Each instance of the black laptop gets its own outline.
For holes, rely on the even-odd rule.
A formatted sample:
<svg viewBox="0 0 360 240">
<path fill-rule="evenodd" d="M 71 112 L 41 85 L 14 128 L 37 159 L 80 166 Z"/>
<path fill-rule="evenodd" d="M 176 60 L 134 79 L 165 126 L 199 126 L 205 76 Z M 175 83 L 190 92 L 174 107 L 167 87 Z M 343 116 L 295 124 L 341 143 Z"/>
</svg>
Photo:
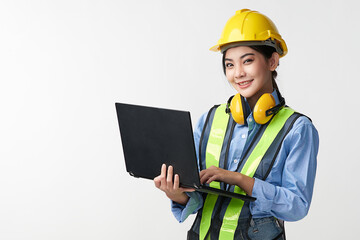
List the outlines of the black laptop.
<svg viewBox="0 0 360 240">
<path fill-rule="evenodd" d="M 237 198 L 247 201 L 253 201 L 257 198 L 210 187 L 208 185 L 200 183 L 199 173 L 191 123 L 190 112 L 120 103 L 115 103 L 116 107 L 119 126 L 127 172 L 132 176 L 148 179 L 153 179 L 160 174 L 162 165 L 164 162 L 167 166 L 172 165 L 174 169 L 174 174 L 179 174 L 180 178 L 180 184 L 182 187 L 193 188 L 197 191 L 201 192 L 217 194 L 223 196 Z"/>
</svg>

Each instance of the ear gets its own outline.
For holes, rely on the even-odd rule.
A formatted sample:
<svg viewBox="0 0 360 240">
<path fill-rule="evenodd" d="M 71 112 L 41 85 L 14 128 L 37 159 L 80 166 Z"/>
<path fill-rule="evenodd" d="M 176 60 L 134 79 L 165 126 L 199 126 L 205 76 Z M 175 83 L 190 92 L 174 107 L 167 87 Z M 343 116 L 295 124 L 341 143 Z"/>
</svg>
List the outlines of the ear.
<svg viewBox="0 0 360 240">
<path fill-rule="evenodd" d="M 279 64 L 279 59 L 280 57 L 278 53 L 277 52 L 273 52 L 272 56 L 269 60 L 269 70 L 272 71 L 276 70 L 276 69 Z"/>
</svg>

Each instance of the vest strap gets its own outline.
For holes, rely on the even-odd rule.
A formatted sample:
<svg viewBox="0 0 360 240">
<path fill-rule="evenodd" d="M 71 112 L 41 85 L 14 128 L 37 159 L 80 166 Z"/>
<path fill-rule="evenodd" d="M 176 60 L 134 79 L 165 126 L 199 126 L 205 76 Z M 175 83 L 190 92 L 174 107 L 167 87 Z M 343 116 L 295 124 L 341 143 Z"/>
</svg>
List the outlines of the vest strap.
<svg viewBox="0 0 360 240">
<path fill-rule="evenodd" d="M 206 150 L 206 168 L 213 166 L 219 167 L 221 151 L 227 127 L 229 120 L 229 114 L 225 114 L 226 104 L 222 104 L 216 109 L 213 122 L 211 128 L 207 145 Z M 202 215 L 199 232 L 199 239 L 203 240 L 206 236 L 210 227 L 212 214 L 217 200 L 219 195 L 212 194 L 208 194 L 206 198 L 204 203 Z M 215 188 L 220 189 L 220 182 L 214 181 L 210 183 L 210 186 Z"/>
<path fill-rule="evenodd" d="M 220 156 L 223 143 L 226 132 L 227 127 L 229 120 L 229 114 L 222 114 L 225 112 L 226 104 L 222 104 L 217 108 L 215 112 L 214 119 L 215 119 L 212 124 L 208 141 L 206 151 L 206 168 L 208 168 L 212 166 L 219 166 Z M 215 187 L 219 188 L 220 187 L 219 183 L 215 184 L 210 184 L 211 187 Z"/>
<path fill-rule="evenodd" d="M 260 140 L 250 155 L 242 168 L 241 173 L 250 177 L 254 176 L 255 172 L 259 165 L 266 152 L 288 119 L 295 111 L 289 108 L 285 107 L 278 112 L 273 118 L 270 123 L 265 130 L 265 131 Z M 244 202 L 243 200 L 232 198 L 228 206 L 224 216 L 222 225 L 220 230 L 219 239 L 234 239 L 235 232 L 237 227 L 238 221 Z M 245 192 L 237 186 L 235 186 L 234 192 L 242 194 L 245 194 Z"/>
</svg>

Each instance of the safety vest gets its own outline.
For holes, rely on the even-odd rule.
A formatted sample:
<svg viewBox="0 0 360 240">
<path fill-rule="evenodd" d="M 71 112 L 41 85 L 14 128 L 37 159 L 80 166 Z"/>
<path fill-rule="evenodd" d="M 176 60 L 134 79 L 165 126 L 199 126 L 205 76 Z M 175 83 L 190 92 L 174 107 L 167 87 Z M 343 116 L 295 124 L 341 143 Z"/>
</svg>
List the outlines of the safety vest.
<svg viewBox="0 0 360 240">
<path fill-rule="evenodd" d="M 267 124 L 262 125 L 254 137 L 251 143 L 247 144 L 238 167 L 237 171 L 250 177 L 254 177 L 260 179 L 265 180 L 269 174 L 285 137 L 291 129 L 295 121 L 302 115 L 287 107 L 283 107 Z M 214 194 L 204 194 L 204 204 L 202 209 L 200 209 L 193 225 L 188 234 L 188 239 L 219 239 L 223 240 L 234 239 L 240 234 L 241 226 L 245 222 L 249 222 L 251 215 L 249 207 L 249 203 L 235 198 L 222 197 Z M 236 122 L 225 112 L 226 104 L 214 106 L 208 113 L 200 140 L 199 145 L 199 160 L 201 170 L 214 166 L 226 169 L 227 165 L 229 148 Z M 227 184 L 213 181 L 209 186 L 227 190 L 245 195 L 245 192 L 237 186 L 227 186 Z M 204 167 L 201 159 L 206 159 Z M 205 153 L 201 150 L 206 149 Z"/>
</svg>

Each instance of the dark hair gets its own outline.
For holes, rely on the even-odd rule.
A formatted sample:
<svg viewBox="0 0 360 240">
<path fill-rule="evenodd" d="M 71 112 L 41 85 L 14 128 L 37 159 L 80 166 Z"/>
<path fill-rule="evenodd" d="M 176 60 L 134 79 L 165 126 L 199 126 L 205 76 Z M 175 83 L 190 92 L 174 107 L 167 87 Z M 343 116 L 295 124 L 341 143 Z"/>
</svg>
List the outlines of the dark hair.
<svg viewBox="0 0 360 240">
<path fill-rule="evenodd" d="M 264 45 L 261 45 L 257 46 L 248 46 L 258 52 L 264 56 L 266 60 L 269 60 L 272 56 L 273 53 L 277 51 L 276 50 L 274 47 Z M 272 70 L 272 83 L 274 88 L 279 92 L 279 90 L 275 80 L 277 76 L 277 73 L 275 69 L 273 72 Z M 226 76 L 225 56 L 226 52 L 227 51 L 223 52 L 222 63 L 223 71 Z"/>
</svg>

